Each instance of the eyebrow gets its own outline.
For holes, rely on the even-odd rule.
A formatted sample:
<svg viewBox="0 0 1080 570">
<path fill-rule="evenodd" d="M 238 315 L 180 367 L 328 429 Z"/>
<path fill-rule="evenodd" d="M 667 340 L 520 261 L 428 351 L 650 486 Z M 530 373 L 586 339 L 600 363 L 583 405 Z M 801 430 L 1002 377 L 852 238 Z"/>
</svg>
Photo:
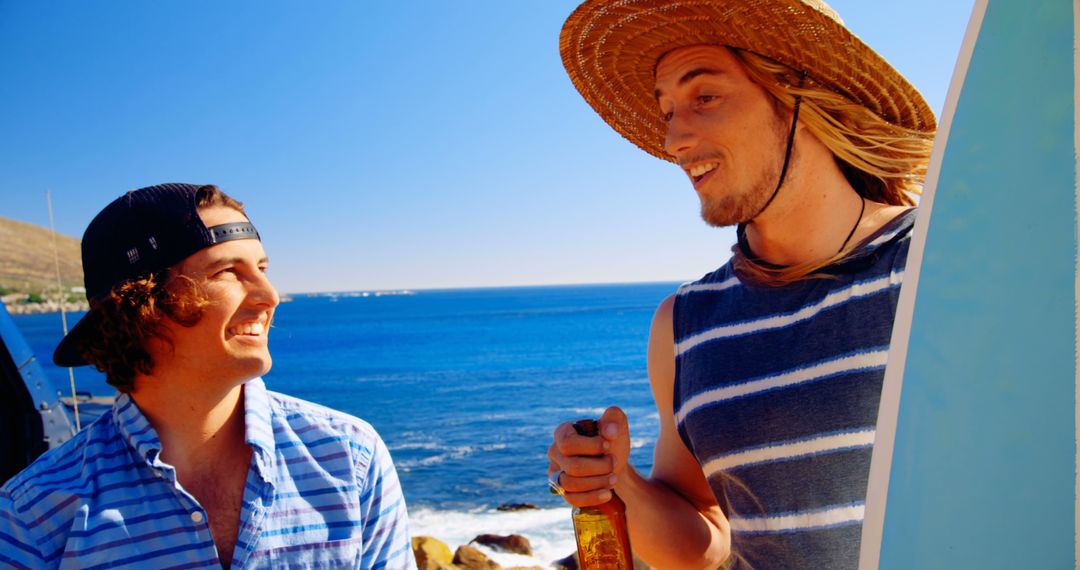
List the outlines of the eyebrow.
<svg viewBox="0 0 1080 570">
<path fill-rule="evenodd" d="M 233 257 L 229 258 L 225 258 L 212 262 L 207 266 L 207 270 L 212 270 L 226 266 L 245 263 L 248 259 L 241 257 Z M 258 265 L 268 264 L 269 258 L 264 256 L 257 261 Z"/>
<path fill-rule="evenodd" d="M 680 86 L 684 85 L 699 76 L 706 75 L 724 75 L 723 71 L 714 68 L 704 67 L 699 67 L 689 71 L 680 77 L 677 81 L 677 85 Z M 657 88 L 654 92 L 654 98 L 659 99 L 661 95 L 661 91 Z"/>
</svg>

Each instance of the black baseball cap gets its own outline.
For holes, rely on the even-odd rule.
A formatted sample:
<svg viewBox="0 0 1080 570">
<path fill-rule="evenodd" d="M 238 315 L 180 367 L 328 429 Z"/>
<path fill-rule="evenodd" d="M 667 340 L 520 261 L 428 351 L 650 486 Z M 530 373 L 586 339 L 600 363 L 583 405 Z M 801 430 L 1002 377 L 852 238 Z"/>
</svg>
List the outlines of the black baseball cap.
<svg viewBox="0 0 1080 570">
<path fill-rule="evenodd" d="M 197 200 L 199 190 L 209 186 L 178 183 L 168 183 L 130 191 L 105 207 L 89 224 L 82 239 L 82 261 L 86 294 L 90 302 L 105 296 L 116 286 L 126 281 L 144 277 L 153 272 L 165 270 L 204 248 L 227 241 L 239 239 L 260 239 L 255 227 L 249 222 L 231 223 L 207 228 L 198 213 Z M 84 316 L 60 342 L 52 356 L 58 366 L 70 367 L 88 364 L 78 350 L 79 342 L 93 332 Z"/>
</svg>

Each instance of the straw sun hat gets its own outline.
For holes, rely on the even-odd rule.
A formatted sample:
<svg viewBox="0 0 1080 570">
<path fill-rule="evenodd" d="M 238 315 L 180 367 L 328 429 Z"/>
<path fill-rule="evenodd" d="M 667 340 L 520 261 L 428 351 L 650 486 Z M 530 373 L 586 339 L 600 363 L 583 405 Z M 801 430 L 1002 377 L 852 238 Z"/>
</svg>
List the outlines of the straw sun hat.
<svg viewBox="0 0 1080 570">
<path fill-rule="evenodd" d="M 626 138 L 649 153 L 666 160 L 674 160 L 664 149 L 665 128 L 654 95 L 655 65 L 664 54 L 681 47 L 702 44 L 725 45 L 750 51 L 784 64 L 871 110 L 888 122 L 924 133 L 936 129 L 935 116 L 919 92 L 881 57 L 846 28 L 837 13 L 820 0 L 587 0 L 567 19 L 560 36 L 561 58 L 576 88 L 605 121 Z"/>
</svg>

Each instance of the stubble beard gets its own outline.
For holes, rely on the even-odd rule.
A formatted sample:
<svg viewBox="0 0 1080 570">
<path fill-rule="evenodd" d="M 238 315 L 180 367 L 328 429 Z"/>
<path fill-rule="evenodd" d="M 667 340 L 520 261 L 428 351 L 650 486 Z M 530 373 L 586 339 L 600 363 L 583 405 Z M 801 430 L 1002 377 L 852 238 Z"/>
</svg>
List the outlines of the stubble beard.
<svg viewBox="0 0 1080 570">
<path fill-rule="evenodd" d="M 771 176 L 766 173 L 758 176 L 757 181 L 749 191 L 734 196 L 728 195 L 717 197 L 701 195 L 701 216 L 704 222 L 713 227 L 726 227 L 750 221 L 765 205 L 769 197 L 775 188 L 778 176 L 775 170 Z"/>
<path fill-rule="evenodd" d="M 767 160 L 745 191 L 735 188 L 728 188 L 719 196 L 699 194 L 701 205 L 701 216 L 704 222 L 710 226 L 721 228 L 749 222 L 761 212 L 777 189 L 783 164 L 783 158 L 786 150 L 788 134 L 785 122 L 778 112 L 774 117 L 771 131 L 780 142 L 780 147 L 771 160 Z M 797 159 L 796 150 L 793 146 L 788 172 Z"/>
</svg>

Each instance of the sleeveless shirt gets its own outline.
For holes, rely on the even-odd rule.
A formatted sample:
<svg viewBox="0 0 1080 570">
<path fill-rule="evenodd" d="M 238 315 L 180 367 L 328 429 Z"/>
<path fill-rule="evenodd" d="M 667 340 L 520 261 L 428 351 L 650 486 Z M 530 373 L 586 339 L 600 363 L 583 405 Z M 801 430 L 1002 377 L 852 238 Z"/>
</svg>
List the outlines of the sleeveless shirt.
<svg viewBox="0 0 1080 570">
<path fill-rule="evenodd" d="M 915 208 L 902 213 L 858 245 L 849 256 L 822 271 L 825 276 L 778 287 L 742 282 L 729 263 L 698 281 L 681 286 L 676 295 L 673 315 L 676 361 L 673 410 L 680 435 L 701 466 L 718 501 L 731 523 L 733 558 L 729 568 L 780 568 L 857 569 L 862 520 L 881 388 L 897 299 L 906 261 Z"/>
</svg>

